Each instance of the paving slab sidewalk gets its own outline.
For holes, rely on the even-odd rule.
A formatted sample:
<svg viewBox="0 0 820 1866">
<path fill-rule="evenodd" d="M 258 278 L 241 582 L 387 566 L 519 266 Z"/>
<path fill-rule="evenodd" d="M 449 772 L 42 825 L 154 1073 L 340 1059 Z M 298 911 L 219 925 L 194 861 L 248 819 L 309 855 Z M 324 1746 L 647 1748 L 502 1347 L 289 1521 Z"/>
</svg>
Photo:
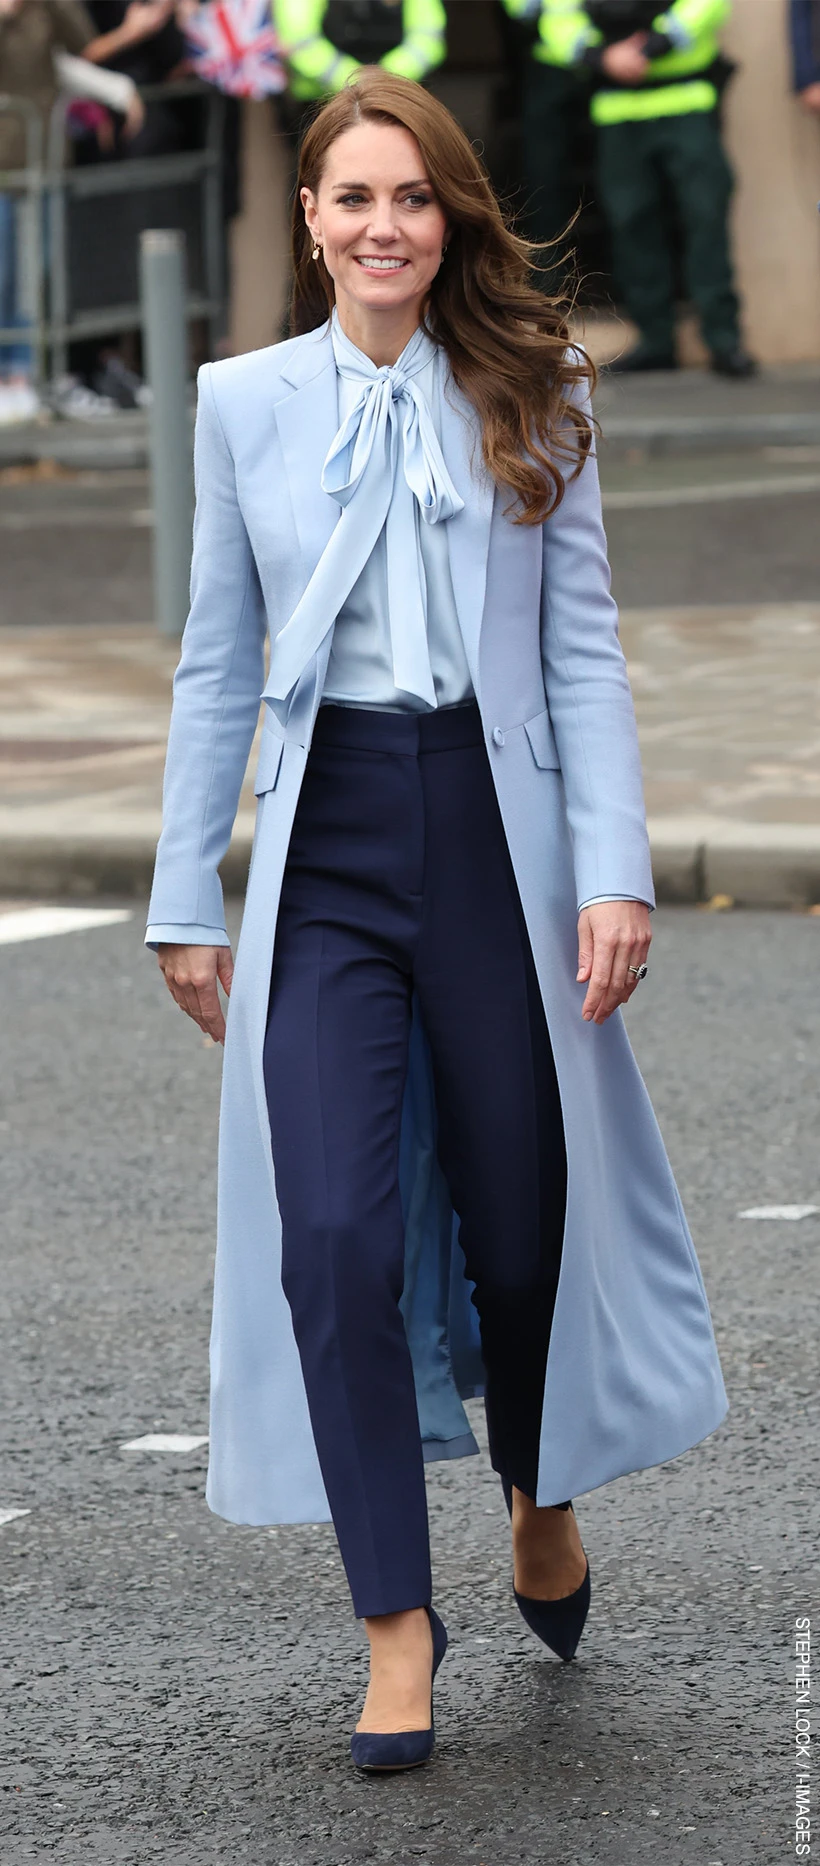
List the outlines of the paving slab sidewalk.
<svg viewBox="0 0 820 1866">
<path fill-rule="evenodd" d="M 704 901 L 725 893 L 740 905 L 805 906 L 820 902 L 820 603 L 629 611 L 621 619 L 638 715 L 658 898 L 667 902 Z M 18 898 L 112 894 L 147 896 L 160 820 L 161 779 L 176 646 L 145 627 L 118 625 L 116 630 L 71 627 L 0 630 L 0 893 Z M 253 786 L 246 781 L 224 879 L 230 892 L 243 886 L 254 820 Z"/>
</svg>

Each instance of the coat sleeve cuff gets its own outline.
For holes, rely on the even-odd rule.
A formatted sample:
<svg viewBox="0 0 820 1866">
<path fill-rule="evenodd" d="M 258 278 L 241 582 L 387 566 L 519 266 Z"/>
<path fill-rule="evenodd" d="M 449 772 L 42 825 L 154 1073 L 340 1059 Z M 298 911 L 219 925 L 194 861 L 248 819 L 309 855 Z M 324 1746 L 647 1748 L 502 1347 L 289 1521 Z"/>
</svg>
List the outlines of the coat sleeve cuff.
<svg viewBox="0 0 820 1866">
<path fill-rule="evenodd" d="M 615 901 L 636 901 L 646 906 L 650 912 L 654 911 L 654 902 L 645 901 L 642 897 L 627 893 L 623 893 L 618 895 L 608 894 L 591 897 L 579 903 L 578 908 L 579 913 L 592 905 Z"/>
<path fill-rule="evenodd" d="M 145 945 L 156 951 L 160 943 L 170 943 L 187 945 L 230 946 L 230 940 L 225 927 L 211 927 L 198 924 L 167 924 L 157 923 L 148 925 L 145 936 Z"/>
</svg>

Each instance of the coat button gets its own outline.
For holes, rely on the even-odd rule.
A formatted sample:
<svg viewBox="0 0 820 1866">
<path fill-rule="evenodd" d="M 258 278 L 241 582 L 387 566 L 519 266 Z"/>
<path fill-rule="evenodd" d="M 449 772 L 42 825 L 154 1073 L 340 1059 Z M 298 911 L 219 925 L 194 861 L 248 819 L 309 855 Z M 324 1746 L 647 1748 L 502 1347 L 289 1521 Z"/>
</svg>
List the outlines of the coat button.
<svg viewBox="0 0 820 1866">
<path fill-rule="evenodd" d="M 499 748 L 504 746 L 505 742 L 505 733 L 499 726 L 495 726 L 492 731 L 492 739 L 494 744 Z"/>
</svg>

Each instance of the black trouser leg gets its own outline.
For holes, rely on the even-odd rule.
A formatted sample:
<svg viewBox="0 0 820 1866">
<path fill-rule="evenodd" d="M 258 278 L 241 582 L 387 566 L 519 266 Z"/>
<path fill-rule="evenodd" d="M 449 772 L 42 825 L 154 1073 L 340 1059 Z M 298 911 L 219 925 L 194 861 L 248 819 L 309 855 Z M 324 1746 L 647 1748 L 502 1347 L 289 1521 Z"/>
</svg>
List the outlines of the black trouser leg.
<svg viewBox="0 0 820 1866">
<path fill-rule="evenodd" d="M 398 1147 L 410 1025 L 413 888 L 417 873 L 413 760 L 372 757 L 313 743 L 294 826 L 278 915 L 264 1065 L 282 1235 L 282 1277 L 298 1345 L 317 1452 L 357 1616 L 366 1617 L 430 1604 L 431 1584 L 424 1471 L 412 1366 L 400 1308 L 404 1274 L 404 1231 L 398 1180 Z"/>
<path fill-rule="evenodd" d="M 535 1497 L 547 1351 L 561 1259 L 566 1197 L 566 1162 L 560 1099 L 543 1005 L 487 758 L 483 743 L 447 760 L 433 753 L 420 761 L 425 795 L 427 886 L 416 959 L 415 979 L 432 1054 L 439 1122 L 439 1156 L 460 1223 L 460 1235 L 480 1323 L 491 1456 L 495 1468 L 529 1496 Z"/>
<path fill-rule="evenodd" d="M 598 154 L 597 175 L 599 195 L 611 232 L 616 287 L 630 316 L 638 328 L 642 345 L 651 355 L 664 356 L 675 351 L 674 280 L 670 236 L 664 211 L 662 176 L 653 134 L 655 123 L 626 123 L 598 126 Z"/>
<path fill-rule="evenodd" d="M 522 146 L 525 177 L 525 203 L 522 215 L 523 230 L 529 239 L 544 244 L 558 241 L 578 208 L 580 199 L 573 172 L 574 118 L 584 107 L 584 92 L 575 73 L 530 59 L 525 67 L 522 102 Z M 540 256 L 541 284 L 545 290 L 559 292 L 565 288 L 568 269 L 568 250 L 573 238 Z"/>
<path fill-rule="evenodd" d="M 684 237 L 684 261 L 687 290 L 700 317 L 703 340 L 714 353 L 736 350 L 740 341 L 738 301 L 733 282 L 727 217 L 734 179 L 723 147 L 717 113 L 694 113 L 654 124 L 657 146 L 676 198 Z"/>
</svg>

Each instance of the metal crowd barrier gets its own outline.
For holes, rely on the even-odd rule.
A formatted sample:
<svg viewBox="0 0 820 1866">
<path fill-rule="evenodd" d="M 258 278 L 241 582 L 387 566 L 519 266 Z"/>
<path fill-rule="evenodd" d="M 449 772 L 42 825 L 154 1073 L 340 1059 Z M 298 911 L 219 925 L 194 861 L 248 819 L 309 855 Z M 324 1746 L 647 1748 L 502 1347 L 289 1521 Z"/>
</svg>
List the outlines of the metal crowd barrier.
<svg viewBox="0 0 820 1866">
<path fill-rule="evenodd" d="M 187 267 L 186 318 L 207 320 L 212 350 L 222 332 L 227 300 L 224 223 L 222 214 L 224 97 L 193 79 L 140 89 L 145 103 L 200 99 L 206 112 L 204 148 L 170 154 L 69 166 L 66 162 L 65 114 L 69 100 L 61 98 L 53 110 L 46 139 L 38 112 L 23 100 L 0 95 L 0 112 L 10 110 L 26 119 L 27 168 L 0 172 L 0 191 L 12 194 L 18 204 L 18 237 L 21 225 L 27 323 L 25 330 L 0 329 L 0 341 L 30 341 L 35 351 L 37 379 L 66 370 L 69 342 L 135 328 L 140 325 L 139 244 L 145 229 L 177 229 L 185 235 Z"/>
</svg>

